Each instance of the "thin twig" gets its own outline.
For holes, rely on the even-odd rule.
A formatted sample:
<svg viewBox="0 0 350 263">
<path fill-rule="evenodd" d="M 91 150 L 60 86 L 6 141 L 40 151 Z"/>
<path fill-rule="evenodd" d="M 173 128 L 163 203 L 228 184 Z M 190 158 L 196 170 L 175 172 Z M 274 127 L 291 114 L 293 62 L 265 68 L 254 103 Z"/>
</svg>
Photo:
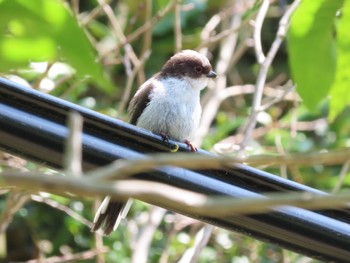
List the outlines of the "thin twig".
<svg viewBox="0 0 350 263">
<path fill-rule="evenodd" d="M 212 36 L 204 41 L 203 40 L 197 48 L 197 49 L 201 49 L 208 46 L 212 45 L 223 40 L 227 37 L 228 37 L 232 34 L 237 33 L 241 28 L 247 24 L 248 24 L 249 20 L 246 20 L 239 24 L 234 27 L 232 27 L 223 31 L 216 35 Z"/>
<path fill-rule="evenodd" d="M 221 100 L 217 97 L 220 91 L 226 88 L 227 84 L 227 78 L 226 74 L 229 68 L 230 64 L 230 59 L 234 53 L 236 46 L 238 38 L 237 31 L 230 31 L 229 36 L 222 41 L 220 47 L 219 59 L 215 68 L 218 75 L 218 77 L 213 88 L 208 91 L 207 96 L 210 99 L 203 106 L 202 118 L 195 137 L 194 142 L 197 145 L 201 145 L 202 141 L 215 117 L 218 110 L 221 104 Z M 230 28 L 237 28 L 241 23 L 241 12 L 236 12 L 230 21 Z M 241 3 L 241 1 L 235 1 L 235 9 L 238 10 Z"/>
<path fill-rule="evenodd" d="M 69 207 L 62 204 L 52 199 L 41 197 L 43 196 L 35 195 L 31 195 L 31 199 L 36 202 L 38 202 L 46 204 L 52 207 L 65 213 L 76 220 L 89 228 L 91 228 L 92 224 L 92 222 L 91 222 L 73 210 Z"/>
<path fill-rule="evenodd" d="M 266 126 L 262 126 L 254 129 L 252 133 L 252 139 L 257 139 L 265 135 L 273 129 L 291 129 L 291 136 L 292 140 L 295 136 L 293 135 L 298 131 L 309 131 L 314 132 L 316 127 L 324 127 L 328 125 L 327 118 L 320 118 L 313 121 L 300 122 L 294 121 L 289 122 L 291 123 L 275 122 L 270 123 Z M 223 153 L 227 154 L 232 152 L 236 153 L 239 148 L 238 144 L 242 141 L 244 134 L 240 133 L 233 136 L 230 136 L 222 140 L 215 144 L 214 148 L 216 153 Z M 237 145 L 237 149 L 233 149 L 236 143 Z"/>
<path fill-rule="evenodd" d="M 236 64 L 239 60 L 245 53 L 248 49 L 249 48 L 253 46 L 253 42 L 251 38 L 246 38 L 248 39 L 243 40 L 237 47 L 235 52 L 230 59 L 228 68 L 229 70 L 232 66 L 232 65 Z"/>
<path fill-rule="evenodd" d="M 199 257 L 200 253 L 207 244 L 208 243 L 211 236 L 215 227 L 212 225 L 207 224 L 197 232 L 194 245 L 185 252 L 182 257 L 178 263 L 194 263 L 198 262 Z"/>
<path fill-rule="evenodd" d="M 73 254 L 67 254 L 60 256 L 55 256 L 43 259 L 44 258 L 29 260 L 21 263 L 58 263 L 71 262 L 75 262 L 79 260 L 85 260 L 93 258 L 99 254 L 109 252 L 109 248 L 105 247 L 101 250 L 90 250 Z"/>
<path fill-rule="evenodd" d="M 151 51 L 152 39 L 152 28 L 150 28 L 144 32 L 143 38 L 143 42 L 140 61 L 141 64 L 137 74 L 138 78 L 138 84 L 140 85 L 146 81 L 146 77 L 145 74 L 143 58 L 145 57 L 147 53 Z M 145 12 L 146 14 L 145 19 L 145 23 L 147 23 L 151 20 L 152 16 L 152 6 L 153 0 L 146 0 L 146 5 Z"/>
<path fill-rule="evenodd" d="M 125 36 L 121 27 L 119 24 L 119 23 L 114 15 L 114 13 L 111 7 L 107 4 L 105 0 L 97 0 L 103 11 L 104 11 L 108 18 L 110 22 L 114 32 L 115 33 L 118 40 L 124 43 L 126 43 L 126 36 Z"/>
<path fill-rule="evenodd" d="M 339 177 L 335 186 L 332 191 L 332 193 L 337 193 L 340 189 L 344 182 L 346 177 L 348 174 L 350 166 L 350 161 L 348 161 L 344 163 L 340 172 Z"/>
<path fill-rule="evenodd" d="M 98 0 L 99 5 L 100 5 L 107 16 L 110 22 L 114 32 L 117 38 L 123 45 L 127 56 L 130 58 L 134 65 L 138 65 L 139 61 L 137 57 L 129 43 L 128 44 L 127 38 L 124 34 L 124 33 L 116 17 L 115 16 L 111 6 L 106 3 L 105 0 Z M 119 45 L 118 47 L 113 50 L 114 52 L 119 53 L 120 47 Z"/>
<path fill-rule="evenodd" d="M 206 24 L 203 28 L 200 37 L 201 35 L 201 43 L 206 42 L 207 42 L 215 28 L 218 26 L 222 19 L 223 14 L 221 13 L 217 13 L 219 14 L 215 14 Z M 208 47 L 202 46 L 198 48 L 203 55 L 207 55 L 208 51 Z"/>
<path fill-rule="evenodd" d="M 18 191 L 14 190 L 9 193 L 6 200 L 5 205 L 2 211 L 0 218 L 0 234 L 3 233 L 11 222 L 14 215 L 19 209 L 23 207 L 26 202 L 30 199 L 30 196 L 27 191 L 25 192 Z"/>
<path fill-rule="evenodd" d="M 174 23 L 175 41 L 175 52 L 178 52 L 182 50 L 182 40 L 181 21 L 181 6 L 182 0 L 177 0 L 175 6 L 175 16 Z"/>
<path fill-rule="evenodd" d="M 77 18 L 79 14 L 79 0 L 72 0 L 72 9 L 74 13 L 74 14 Z"/>
<path fill-rule="evenodd" d="M 4 186 L 13 185 L 23 188 L 56 193 L 68 191 L 77 195 L 89 197 L 104 195 L 109 195 L 115 198 L 126 199 L 130 197 L 178 211 L 180 206 L 183 213 L 191 214 L 212 216 L 214 214 L 218 217 L 232 215 L 260 213 L 283 206 L 295 206 L 308 209 L 319 209 L 343 207 L 349 203 L 350 195 L 349 191 L 332 195 L 311 193 L 310 192 L 296 193 L 270 193 L 263 196 L 259 195 L 253 198 L 238 199 L 226 196 L 211 197 L 155 182 L 132 180 L 119 181 L 114 183 L 99 183 L 89 180 L 82 180 L 72 177 L 60 177 L 51 175 L 28 172 L 11 172 L 6 171 L 2 173 L 2 178 L 0 185 Z"/>
<path fill-rule="evenodd" d="M 144 32 L 144 36 L 143 37 L 144 39 L 142 49 L 141 55 L 147 52 L 151 49 L 152 39 L 152 31 L 150 27 L 149 29 Z M 152 5 L 153 1 L 151 0 L 147 0 L 146 3 L 146 8 L 145 13 L 146 11 L 145 23 L 148 23 L 152 18 Z"/>
<path fill-rule="evenodd" d="M 134 32 L 127 36 L 125 40 L 120 43 L 121 46 L 127 44 L 125 43 L 130 43 L 136 39 L 145 32 L 149 30 L 157 23 L 166 15 L 175 8 L 175 5 L 178 0 L 173 0 L 167 3 L 169 4 L 163 9 L 158 12 L 154 17 L 134 31 Z M 120 46 L 117 46 L 116 49 L 120 49 Z"/>
<path fill-rule="evenodd" d="M 275 141 L 276 148 L 278 153 L 281 155 L 286 155 L 286 153 L 283 147 L 281 139 L 281 136 L 276 136 Z M 287 178 L 287 166 L 283 164 L 281 165 L 280 166 L 280 176 L 283 178 Z"/>
<path fill-rule="evenodd" d="M 100 231 L 95 231 L 94 235 L 95 237 L 95 244 L 96 250 L 101 251 L 103 247 L 103 235 L 100 235 L 102 234 L 98 232 Z M 96 256 L 96 263 L 106 263 L 104 255 L 102 253 L 98 253 Z M 93 210 L 96 211 L 98 210 Z"/>
<path fill-rule="evenodd" d="M 250 140 L 251 134 L 256 124 L 256 119 L 258 114 L 261 110 L 261 103 L 263 91 L 266 81 L 268 70 L 276 54 L 286 35 L 288 28 L 288 23 L 291 16 L 294 11 L 299 5 L 301 0 L 295 0 L 288 9 L 282 17 L 280 21 L 278 31 L 269 51 L 266 57 L 261 66 L 256 82 L 256 91 L 254 95 L 252 108 L 250 116 L 246 126 L 243 139 L 240 145 L 242 151 L 244 150 Z"/>
<path fill-rule="evenodd" d="M 71 112 L 69 115 L 68 121 L 69 133 L 65 145 L 64 163 L 64 167 L 67 172 L 67 174 L 80 177 L 82 173 L 81 161 L 82 159 L 82 151 L 81 147 L 82 143 L 82 132 L 83 120 L 81 116 L 76 112 Z"/>
<path fill-rule="evenodd" d="M 270 5 L 270 0 L 263 0 L 255 21 L 254 24 L 254 31 L 253 35 L 254 43 L 254 47 L 255 53 L 257 60 L 258 63 L 261 64 L 265 61 L 265 56 L 263 52 L 261 40 L 261 36 L 262 26 L 268 10 Z"/>
<path fill-rule="evenodd" d="M 133 48 L 130 43 L 126 43 L 124 46 L 125 54 L 132 62 L 134 66 L 138 66 L 140 64 L 140 60 L 139 59 L 136 55 L 133 49 Z"/>
<path fill-rule="evenodd" d="M 101 231 L 95 231 L 94 235 L 95 239 L 95 244 L 96 250 L 101 251 L 103 251 L 102 250 L 104 246 L 103 239 L 103 235 L 99 232 Z M 105 263 L 105 258 L 103 254 L 101 253 L 100 253 L 96 255 L 96 263 Z M 93 204 L 93 211 L 97 211 L 98 207 L 101 205 L 100 198 L 95 198 Z"/>
<path fill-rule="evenodd" d="M 266 110 L 273 105 L 283 100 L 285 96 L 286 96 L 295 89 L 295 85 L 293 85 L 291 86 L 286 88 L 280 96 L 277 96 L 275 97 L 271 100 L 267 102 L 263 105 L 261 105 L 260 110 L 260 111 L 264 111 Z"/>
<path fill-rule="evenodd" d="M 245 163 L 254 166 L 262 165 L 277 166 L 284 165 L 288 166 L 293 165 L 313 165 L 320 164 L 329 165 L 342 164 L 350 160 L 350 148 L 346 148 L 340 150 L 325 152 L 308 153 L 284 155 L 259 155 L 243 157 L 230 157 L 220 156 L 198 155 L 194 155 L 190 153 L 166 154 L 154 154 L 131 160 L 119 160 L 100 168 L 86 174 L 86 180 L 97 181 L 116 179 L 124 179 L 138 173 L 144 173 L 163 166 L 178 166 L 190 169 L 222 169 L 240 163 Z"/>
<path fill-rule="evenodd" d="M 35 89 L 39 89 L 41 81 L 45 78 L 50 70 L 54 64 L 54 63 L 50 62 L 52 63 L 47 63 L 47 65 L 44 72 L 41 74 L 40 75 L 34 82 L 31 86 Z"/>
<path fill-rule="evenodd" d="M 146 263 L 148 260 L 149 251 L 154 234 L 162 220 L 163 217 L 166 211 L 165 209 L 158 207 L 152 207 L 149 213 L 149 219 L 146 225 L 142 230 L 142 231 L 137 240 L 132 254 L 132 258 L 131 262 L 134 263 Z"/>
<path fill-rule="evenodd" d="M 96 7 L 90 12 L 86 15 L 84 13 L 80 14 L 81 25 L 84 26 L 88 25 L 91 21 L 97 17 L 102 11 L 102 5 L 101 7 L 100 5 Z"/>
<path fill-rule="evenodd" d="M 300 100 L 296 92 L 293 92 L 288 90 L 288 92 L 284 89 L 285 90 L 280 89 L 282 88 L 281 86 L 273 88 L 269 86 L 265 86 L 263 92 L 264 95 L 268 97 L 272 97 L 271 102 L 273 101 L 275 103 L 282 100 L 291 101 Z M 245 84 L 247 85 L 237 85 L 228 87 L 225 89 L 220 91 L 219 97 L 222 101 L 228 98 L 245 94 L 250 94 L 254 92 L 255 90 L 255 86 L 250 84 Z"/>
<path fill-rule="evenodd" d="M 198 49 L 207 48 L 208 45 L 220 41 L 222 38 L 231 34 L 230 30 L 234 29 L 230 28 L 226 31 L 221 32 L 222 36 L 217 35 L 212 37 L 214 37 L 214 39 L 210 39 L 211 36 L 215 29 L 221 22 L 229 17 L 231 17 L 236 11 L 236 7 L 237 6 L 233 5 L 229 7 L 224 9 L 218 13 L 212 16 L 203 28 L 201 34 L 201 43 Z M 238 28 L 237 31 L 239 30 Z"/>
<path fill-rule="evenodd" d="M 168 228 L 166 239 L 164 243 L 164 247 L 161 256 L 159 260 L 159 263 L 166 263 L 170 262 L 168 257 L 172 254 L 171 251 L 170 253 L 173 240 L 177 237 L 178 233 L 182 232 L 185 228 L 189 228 L 192 225 L 199 223 L 199 224 L 203 224 L 203 223 L 195 219 L 193 219 L 183 215 L 175 213 L 176 214 L 169 215 L 169 213 L 166 222 L 170 224 Z"/>
<path fill-rule="evenodd" d="M 143 54 L 139 62 L 128 75 L 126 86 L 118 109 L 119 114 L 122 114 L 125 110 L 127 104 L 130 97 L 131 91 L 135 78 L 137 74 L 143 66 L 149 57 L 151 53 L 149 49 L 148 51 Z"/>
<path fill-rule="evenodd" d="M 104 180 L 119 179 L 117 180 L 123 179 L 129 177 L 134 174 L 146 172 L 162 166 L 171 165 L 176 166 L 180 166 L 191 169 L 200 168 L 200 169 L 213 168 L 221 168 L 225 165 L 228 165 L 234 163 L 234 159 L 227 157 L 217 157 L 200 155 L 196 155 L 185 153 L 183 154 L 156 154 L 152 156 L 147 156 L 132 160 L 119 160 L 112 163 L 101 168 L 95 170 L 86 174 L 86 178 L 89 180 L 98 181 Z"/>
</svg>

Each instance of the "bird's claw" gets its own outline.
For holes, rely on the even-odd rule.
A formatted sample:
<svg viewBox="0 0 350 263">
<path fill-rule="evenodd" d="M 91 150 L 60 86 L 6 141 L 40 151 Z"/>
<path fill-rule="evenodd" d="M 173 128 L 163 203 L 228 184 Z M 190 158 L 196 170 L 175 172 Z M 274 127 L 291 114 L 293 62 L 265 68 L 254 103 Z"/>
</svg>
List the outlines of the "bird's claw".
<svg viewBox="0 0 350 263">
<path fill-rule="evenodd" d="M 169 144 L 170 146 L 170 141 L 169 143 L 170 138 L 169 137 L 166 133 L 162 132 L 161 131 L 160 135 L 165 143 Z M 179 145 L 177 144 L 174 145 L 176 146 L 171 145 L 170 150 L 170 152 L 177 152 L 179 149 Z"/>
<path fill-rule="evenodd" d="M 197 150 L 197 149 L 189 140 L 185 140 L 184 143 L 189 147 L 192 152 L 196 152 Z"/>
<path fill-rule="evenodd" d="M 192 153 L 193 152 L 197 152 L 197 149 L 189 140 L 185 140 L 184 143 L 188 146 Z M 169 143 L 170 138 L 169 137 L 166 133 L 162 132 L 161 131 L 159 135 L 162 137 L 162 138 L 164 142 L 169 144 L 170 142 Z M 177 152 L 179 149 L 179 145 L 177 144 L 174 145 L 176 146 L 169 151 L 173 152 Z"/>
<path fill-rule="evenodd" d="M 161 136 L 164 142 L 169 143 L 169 139 L 170 139 L 168 135 L 166 133 L 162 132 L 160 132 L 160 136 Z"/>
</svg>

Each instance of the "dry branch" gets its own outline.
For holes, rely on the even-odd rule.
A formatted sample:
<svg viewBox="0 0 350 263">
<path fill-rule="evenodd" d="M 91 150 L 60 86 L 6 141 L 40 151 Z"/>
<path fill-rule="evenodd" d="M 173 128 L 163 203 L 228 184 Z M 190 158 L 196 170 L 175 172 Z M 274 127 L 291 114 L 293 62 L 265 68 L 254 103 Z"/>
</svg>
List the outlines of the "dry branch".
<svg viewBox="0 0 350 263">
<path fill-rule="evenodd" d="M 61 177 L 52 175 L 29 172 L 16 172 L 4 171 L 1 176 L 1 186 L 14 186 L 21 188 L 50 192 L 56 194 L 69 192 L 80 196 L 91 197 L 108 195 L 120 199 L 126 199 L 130 197 L 161 206 L 176 210 L 179 206 L 184 213 L 203 215 L 212 215 L 221 216 L 245 214 L 265 212 L 276 206 L 295 206 L 310 209 L 317 209 L 341 207 L 350 201 L 350 193 L 346 192 L 332 195 L 305 193 L 287 193 L 269 194 L 255 198 L 235 199 L 231 197 L 211 197 L 155 182 L 135 180 L 129 180 L 104 183 L 102 182 L 98 183 L 94 180 L 83 180 L 73 177 Z"/>
<path fill-rule="evenodd" d="M 263 89 L 266 83 L 267 75 L 268 71 L 275 56 L 287 33 L 289 20 L 291 16 L 300 3 L 301 0 L 295 0 L 287 10 L 280 20 L 278 31 L 274 40 L 265 58 L 261 63 L 261 68 L 260 68 L 256 82 L 256 91 L 254 95 L 252 108 L 251 113 L 247 122 L 245 130 L 243 139 L 240 145 L 242 150 L 244 150 L 250 140 L 251 134 L 256 124 L 257 115 L 261 110 L 261 104 L 263 92 Z"/>
</svg>

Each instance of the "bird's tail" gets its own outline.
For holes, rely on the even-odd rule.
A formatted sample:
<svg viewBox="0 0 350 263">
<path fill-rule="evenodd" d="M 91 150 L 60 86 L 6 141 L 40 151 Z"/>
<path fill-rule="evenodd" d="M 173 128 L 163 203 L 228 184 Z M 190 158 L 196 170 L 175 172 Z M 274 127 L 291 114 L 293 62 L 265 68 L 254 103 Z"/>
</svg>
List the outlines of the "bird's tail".
<svg viewBox="0 0 350 263">
<path fill-rule="evenodd" d="M 99 207 L 95 215 L 93 222 L 93 226 L 91 227 L 91 231 L 96 231 L 100 229 L 104 235 L 109 235 L 111 232 L 116 230 L 122 218 L 125 218 L 130 208 L 132 201 L 130 198 L 127 202 L 113 201 L 110 196 L 106 196 L 103 201 Z"/>
</svg>

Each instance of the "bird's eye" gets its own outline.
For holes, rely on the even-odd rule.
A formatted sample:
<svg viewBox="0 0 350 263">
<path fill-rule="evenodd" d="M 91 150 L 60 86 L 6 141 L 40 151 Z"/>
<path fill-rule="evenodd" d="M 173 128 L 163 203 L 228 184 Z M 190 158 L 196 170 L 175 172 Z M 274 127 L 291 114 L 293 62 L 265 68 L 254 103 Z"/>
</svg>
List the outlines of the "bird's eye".
<svg viewBox="0 0 350 263">
<path fill-rule="evenodd" d="M 202 71 L 202 67 L 198 66 L 197 66 L 194 68 L 197 73 L 201 73 Z"/>
</svg>

